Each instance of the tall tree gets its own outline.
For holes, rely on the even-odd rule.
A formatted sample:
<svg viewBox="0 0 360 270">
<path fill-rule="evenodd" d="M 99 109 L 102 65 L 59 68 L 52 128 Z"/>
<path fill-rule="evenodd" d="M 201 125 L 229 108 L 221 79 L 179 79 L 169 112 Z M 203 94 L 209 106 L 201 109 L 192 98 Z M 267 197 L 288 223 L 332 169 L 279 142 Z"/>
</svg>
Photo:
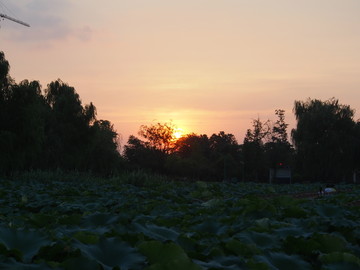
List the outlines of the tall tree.
<svg viewBox="0 0 360 270">
<path fill-rule="evenodd" d="M 190 133 L 180 138 L 175 142 L 175 146 L 174 150 L 171 154 L 167 159 L 166 166 L 167 171 L 175 175 L 188 177 L 193 179 L 212 180 L 219 180 L 216 174 L 216 170 L 212 162 L 212 155 L 211 144 L 208 136 L 204 134 L 200 135 L 194 133 Z"/>
<path fill-rule="evenodd" d="M 47 160 L 50 166 L 68 169 L 84 169 L 84 163 L 81 155 L 85 152 L 85 146 L 89 143 L 88 132 L 88 126 L 81 101 L 79 96 L 76 92 L 74 88 L 59 80 L 51 82 L 45 90 L 45 98 L 51 109 L 50 118 L 48 122 L 48 137 L 46 151 L 47 149 Z"/>
<path fill-rule="evenodd" d="M 113 126 L 108 120 L 96 120 L 96 107 L 91 103 L 88 105 L 83 106 L 79 96 L 76 92 L 74 88 L 59 80 L 50 83 L 45 91 L 45 98 L 50 108 L 50 116 L 47 123 L 47 136 L 45 152 L 46 161 L 50 167 L 57 168 L 83 170 L 90 170 L 97 173 L 108 174 L 115 169 L 120 160 L 120 156 L 117 150 L 117 134 Z"/>
<path fill-rule="evenodd" d="M 293 149 L 291 144 L 289 143 L 288 138 L 287 129 L 288 125 L 285 121 L 285 111 L 281 109 L 277 109 L 279 110 L 275 110 L 275 114 L 278 118 L 273 125 L 271 129 L 270 135 L 270 139 L 266 142 L 264 148 L 265 148 L 266 162 L 268 168 L 272 169 L 275 173 L 276 176 L 276 170 L 283 168 L 288 168 L 290 169 L 293 165 Z"/>
<path fill-rule="evenodd" d="M 263 180 L 267 177 L 267 173 L 265 159 L 265 152 L 264 145 L 271 131 L 270 127 L 269 120 L 262 122 L 259 118 L 253 120 L 253 129 L 248 129 L 245 136 L 244 141 L 242 148 L 244 160 L 245 175 L 248 180 L 254 180 L 256 181 Z"/>
<path fill-rule="evenodd" d="M 98 174 L 105 175 L 110 175 L 121 169 L 121 157 L 118 151 L 118 135 L 113 126 L 109 121 L 105 120 L 96 120 L 90 128 L 90 142 L 86 152 L 86 156 L 83 157 L 87 162 L 87 170 L 90 170 Z M 91 106 L 87 106 L 86 112 L 89 113 L 89 111 L 95 110 L 95 108 L 91 103 Z"/>
<path fill-rule="evenodd" d="M 296 148 L 299 171 L 303 173 L 305 178 L 317 181 L 340 181 L 350 176 L 354 167 L 354 145 L 355 133 L 354 110 L 347 105 L 341 105 L 337 99 L 333 98 L 325 101 L 308 99 L 307 101 L 295 101 L 294 111 L 297 122 L 296 129 L 292 129 L 292 138 Z"/>
<path fill-rule="evenodd" d="M 36 81 L 30 82 L 25 80 L 18 84 L 12 84 L 6 89 L 6 93 L 2 101 L 1 114 L 0 140 L 2 156 L 5 157 L 0 166 L 3 171 L 8 171 L 30 169 L 35 168 L 39 165 L 42 151 L 45 134 L 44 129 L 44 120 L 46 112 L 46 105 L 41 92 L 41 85 Z"/>
<path fill-rule="evenodd" d="M 119 152 L 117 150 L 117 134 L 112 125 L 109 121 L 96 119 L 96 108 L 92 103 L 83 106 L 79 97 L 74 88 L 59 80 L 50 83 L 42 95 L 40 82 L 24 80 L 17 85 L 9 75 L 10 66 L 3 53 L 0 51 L 0 173 L 9 173 L 16 171 L 35 169 L 51 169 L 58 168 L 68 170 L 90 171 L 103 174 L 109 174 L 114 171 L 121 161 Z"/>
<path fill-rule="evenodd" d="M 143 125 L 140 127 L 139 134 L 141 136 L 146 140 L 146 144 L 151 148 L 162 151 L 167 154 L 171 152 L 174 145 L 175 139 L 176 141 L 174 134 L 177 128 L 170 122 L 165 123 L 160 123 L 149 125 Z"/>
<path fill-rule="evenodd" d="M 275 110 L 275 114 L 278 118 L 272 128 L 271 137 L 272 142 L 277 143 L 281 143 L 288 144 L 288 138 L 287 129 L 288 125 L 285 121 L 285 110 L 280 109 L 276 109 L 278 110 Z"/>
<path fill-rule="evenodd" d="M 125 147 L 124 152 L 125 157 L 132 167 L 139 168 L 148 169 L 159 172 L 164 172 L 165 162 L 167 156 L 173 151 L 175 142 L 176 140 L 174 135 L 176 128 L 171 122 L 166 123 L 160 123 L 149 125 L 141 125 L 138 134 L 146 140 L 142 140 L 132 135 L 129 138 L 128 143 Z"/>
<path fill-rule="evenodd" d="M 131 135 L 128 140 L 127 144 L 124 148 L 124 159 L 128 162 L 128 166 L 132 169 L 144 169 L 156 172 L 164 172 L 164 167 L 166 155 L 163 151 L 151 147 L 146 143 L 135 136 Z"/>
<path fill-rule="evenodd" d="M 220 179 L 228 180 L 232 178 L 239 177 L 240 171 L 240 159 L 239 146 L 233 134 L 226 134 L 223 130 L 217 134 L 213 134 L 210 138 L 210 147 L 211 151 L 212 163 L 217 173 L 217 178 Z"/>
<path fill-rule="evenodd" d="M 0 51 L 0 91 L 2 92 L 6 86 L 7 87 L 10 84 L 11 80 L 10 76 L 9 75 L 10 65 L 8 61 L 6 60 L 4 52 Z"/>
</svg>

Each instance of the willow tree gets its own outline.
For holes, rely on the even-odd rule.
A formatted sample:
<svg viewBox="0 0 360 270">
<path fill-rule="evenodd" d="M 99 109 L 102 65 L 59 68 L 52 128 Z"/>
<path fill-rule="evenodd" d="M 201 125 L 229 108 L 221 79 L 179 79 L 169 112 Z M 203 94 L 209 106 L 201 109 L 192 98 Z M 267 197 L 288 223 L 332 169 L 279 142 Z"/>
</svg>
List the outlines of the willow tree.
<svg viewBox="0 0 360 270">
<path fill-rule="evenodd" d="M 305 101 L 295 101 L 294 112 L 297 122 L 296 129 L 292 129 L 292 138 L 297 154 L 297 162 L 299 171 L 306 179 L 316 181 L 339 181 L 350 177 L 355 166 L 354 162 L 355 148 L 355 133 L 354 110 L 347 105 L 340 104 L 337 99 L 333 98 L 325 101 L 315 99 L 313 100 L 309 99 Z"/>
</svg>

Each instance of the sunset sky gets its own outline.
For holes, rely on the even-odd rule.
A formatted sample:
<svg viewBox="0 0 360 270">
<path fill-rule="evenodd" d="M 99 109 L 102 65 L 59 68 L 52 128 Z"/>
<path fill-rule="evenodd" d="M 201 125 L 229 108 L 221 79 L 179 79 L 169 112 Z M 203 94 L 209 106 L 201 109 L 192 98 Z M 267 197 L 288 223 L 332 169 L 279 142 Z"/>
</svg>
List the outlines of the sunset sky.
<svg viewBox="0 0 360 270">
<path fill-rule="evenodd" d="M 105 1 L 83 0 L 0 0 L 0 12 L 29 23 L 30 28 L 5 20 L 0 22 L 0 46 L 11 66 L 10 75 L 18 82 L 24 79 L 39 80 L 43 87 L 58 78 L 74 87 L 81 97 L 83 104 L 94 103 L 98 111 L 98 118 L 110 120 L 123 138 L 123 145 L 130 134 L 136 135 L 140 125 L 172 120 L 177 126 L 185 131 L 211 135 L 222 130 L 235 135 L 240 143 L 254 118 L 275 120 L 274 110 L 280 108 L 286 110 L 286 120 L 293 127 L 295 122 L 292 111 L 294 101 L 310 98 L 326 99 L 334 97 L 360 111 L 360 0 L 143 0 L 109 0 Z"/>
</svg>

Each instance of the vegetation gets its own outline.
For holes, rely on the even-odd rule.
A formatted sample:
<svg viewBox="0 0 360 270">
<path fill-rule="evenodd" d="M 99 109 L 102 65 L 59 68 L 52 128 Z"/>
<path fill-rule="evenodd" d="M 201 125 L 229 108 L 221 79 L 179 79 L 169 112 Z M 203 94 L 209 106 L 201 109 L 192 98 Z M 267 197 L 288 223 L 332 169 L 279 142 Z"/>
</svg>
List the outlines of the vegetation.
<svg viewBox="0 0 360 270">
<path fill-rule="evenodd" d="M 0 51 L 0 177 L 0 269 L 143 269 L 154 270 L 177 269 L 322 269 L 360 269 L 359 199 L 360 189 L 357 185 L 337 184 L 337 193 L 325 195 L 318 194 L 320 181 L 349 181 L 360 166 L 360 122 L 354 121 L 354 110 L 335 99 L 324 101 L 317 100 L 295 101 L 294 111 L 298 125 L 291 132 L 292 145 L 289 141 L 284 109 L 275 110 L 276 122 L 254 119 L 252 128 L 247 130 L 243 143 L 239 144 L 233 135 L 221 131 L 210 136 L 203 134 L 188 134 L 180 138 L 175 137 L 176 128 L 171 122 L 140 126 L 139 137 L 131 135 L 121 154 L 118 150 L 118 136 L 110 121 L 97 119 L 95 104 L 83 105 L 74 88 L 59 80 L 49 83 L 44 90 L 38 81 L 16 83 L 9 75 L 10 65 Z M 314 182 L 306 185 L 274 185 L 256 183 L 268 180 L 270 170 L 275 171 L 290 167 L 297 180 Z"/>
<path fill-rule="evenodd" d="M 321 179 L 328 179 L 334 181 L 349 178 L 357 167 L 356 161 L 356 157 L 358 149 L 357 142 L 359 136 L 358 127 L 360 123 L 353 120 L 354 110 L 349 106 L 339 104 L 338 100 L 332 99 L 323 102 L 319 100 L 309 100 L 305 102 L 297 101 L 295 103 L 294 111 L 297 121 L 297 127 L 292 133 L 294 143 L 297 150 L 297 156 L 300 168 L 304 176 L 310 180 Z"/>
<path fill-rule="evenodd" d="M 310 198 L 296 199 L 297 195 L 316 190 L 318 185 L 278 185 L 243 183 L 170 182 L 160 178 L 156 181 L 145 174 L 128 174 L 103 181 L 94 179 L 80 181 L 76 177 L 62 181 L 49 180 L 37 181 L 30 180 L 16 181 L 0 180 L 0 269 L 186 269 L 288 269 L 290 265 L 294 269 L 360 269 L 360 238 L 358 222 L 360 215 L 358 206 L 360 191 L 358 186 L 339 186 L 341 193 L 319 197 L 313 191 Z M 143 180 L 137 183 L 135 179 Z"/>
<path fill-rule="evenodd" d="M 233 135 L 221 131 L 210 136 L 203 134 L 187 134 L 180 138 L 175 138 L 176 128 L 172 123 L 159 123 L 141 126 L 137 137 L 131 134 L 121 154 L 118 150 L 118 135 L 110 121 L 97 119 L 96 108 L 93 103 L 83 105 L 74 88 L 59 80 L 49 83 L 44 90 L 38 81 L 15 83 L 9 74 L 10 66 L 3 53 L 0 54 L 0 175 L 9 176 L 22 172 L 43 170 L 48 171 L 81 172 L 110 177 L 126 171 L 142 170 L 184 179 L 214 181 L 268 181 L 270 169 L 274 172 L 285 168 L 291 169 L 294 181 L 320 181 L 333 182 L 352 181 L 354 173 L 359 170 L 360 142 L 360 122 L 354 120 L 354 110 L 347 105 L 342 105 L 335 98 L 324 101 L 317 100 L 295 101 L 294 112 L 297 122 L 296 128 L 291 131 L 291 145 L 287 131 L 288 125 L 285 121 L 285 111 L 281 109 L 275 110 L 276 122 L 254 119 L 252 128 L 247 130 L 243 143 L 238 143 Z"/>
<path fill-rule="evenodd" d="M 117 134 L 109 121 L 96 119 L 96 107 L 92 103 L 84 106 L 74 88 L 59 80 L 49 83 L 43 94 L 39 81 L 30 82 L 25 80 L 17 84 L 8 76 L 9 65 L 0 51 L 0 173 L 8 175 L 21 170 L 34 170 L 38 169 L 49 170 L 54 169 L 88 171 L 106 175 L 120 169 L 121 163 L 121 158 L 117 148 Z"/>
</svg>

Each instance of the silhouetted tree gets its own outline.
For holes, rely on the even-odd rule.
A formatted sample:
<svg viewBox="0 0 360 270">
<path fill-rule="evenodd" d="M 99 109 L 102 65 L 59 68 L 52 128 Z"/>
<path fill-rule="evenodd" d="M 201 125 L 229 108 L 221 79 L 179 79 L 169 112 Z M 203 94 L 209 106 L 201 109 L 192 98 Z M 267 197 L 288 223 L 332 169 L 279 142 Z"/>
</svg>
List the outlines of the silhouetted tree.
<svg viewBox="0 0 360 270">
<path fill-rule="evenodd" d="M 159 150 L 167 154 L 170 153 L 173 147 L 175 139 L 174 135 L 176 128 L 171 122 L 166 123 L 159 123 L 147 126 L 148 125 L 143 125 L 140 127 L 139 134 L 141 136 L 146 140 L 145 144 L 150 148 L 154 149 Z"/>
<path fill-rule="evenodd" d="M 25 80 L 18 84 L 13 84 L 4 90 L 1 109 L 0 144 L 0 148 L 2 155 L 0 168 L 3 172 L 7 172 L 15 170 L 32 169 L 38 166 L 42 151 L 45 134 L 44 131 L 44 116 L 46 113 L 46 105 L 41 92 L 41 85 L 36 81 L 30 82 Z"/>
<path fill-rule="evenodd" d="M 326 101 L 314 100 L 309 99 L 305 102 L 301 101 L 295 101 L 294 111 L 297 121 L 296 129 L 292 129 L 292 136 L 295 146 L 297 154 L 298 169 L 306 179 L 317 181 L 339 181 L 350 175 L 354 168 L 355 131 L 354 112 L 348 105 L 339 104 L 338 100 L 333 98 Z"/>
<path fill-rule="evenodd" d="M 220 180 L 216 178 L 216 169 L 212 166 L 211 155 L 211 146 L 210 141 L 207 135 L 199 135 L 192 133 L 193 134 L 188 134 L 178 139 L 175 143 L 174 151 L 167 159 L 166 165 L 167 171 L 175 175 L 187 177 L 192 179 L 213 180 Z"/>
<path fill-rule="evenodd" d="M 8 61 L 5 59 L 5 55 L 1 50 L 0 53 L 0 86 L 1 94 L 4 94 L 4 92 L 3 92 L 13 81 L 10 76 L 9 73 L 10 69 L 10 65 Z M 0 97 L 1 99 L 1 95 Z"/>
<path fill-rule="evenodd" d="M 11 164 L 13 153 L 13 148 L 15 143 L 14 140 L 14 134 L 8 130 L 5 123 L 9 120 L 9 116 L 7 108 L 8 92 L 8 80 L 7 80 L 9 72 L 10 67 L 8 62 L 5 58 L 4 52 L 0 51 L 0 171 L 4 172 L 9 170 L 7 169 Z"/>
<path fill-rule="evenodd" d="M 165 161 L 167 156 L 173 151 L 174 145 L 176 140 L 174 135 L 176 128 L 171 122 L 167 123 L 160 123 L 149 125 L 142 125 L 139 131 L 139 135 L 145 139 L 144 141 L 139 139 L 133 135 L 129 137 L 128 144 L 125 146 L 124 155 L 126 159 L 132 167 L 139 168 L 150 169 L 151 171 L 164 172 Z"/>
<path fill-rule="evenodd" d="M 133 169 L 146 169 L 155 172 L 164 172 L 164 166 L 166 154 L 162 151 L 151 147 L 143 141 L 136 137 L 131 135 L 128 140 L 127 144 L 124 148 L 124 156 L 129 165 L 128 166 Z"/>
<path fill-rule="evenodd" d="M 96 108 L 92 103 L 83 106 L 79 97 L 74 88 L 58 80 L 49 84 L 43 96 L 40 83 L 36 81 L 30 82 L 26 80 L 16 84 L 9 75 L 10 64 L 5 60 L 4 52 L 0 52 L 0 174 L 9 174 L 15 171 L 39 169 L 57 169 L 85 171 L 90 171 L 108 175 L 117 170 L 121 162 L 121 157 L 117 150 L 117 134 L 112 125 L 109 121 L 96 119 Z"/>
<path fill-rule="evenodd" d="M 245 174 L 247 180 L 253 180 L 257 181 L 266 179 L 268 175 L 265 160 L 265 152 L 264 145 L 270 133 L 270 129 L 269 120 L 262 122 L 259 118 L 253 120 L 253 129 L 248 129 L 245 136 L 244 141 L 242 148 L 244 160 Z"/>
<path fill-rule="evenodd" d="M 96 120 L 90 128 L 90 132 L 91 136 L 90 140 L 90 144 L 86 151 L 87 153 L 86 157 L 87 163 L 87 168 L 93 172 L 103 175 L 109 175 L 113 174 L 121 169 L 120 167 L 122 162 L 120 154 L 117 149 L 118 149 L 118 135 L 113 126 L 109 121 L 105 120 Z M 95 111 L 95 107 L 92 103 L 90 106 L 86 106 L 85 111 L 85 116 L 90 113 L 90 114 Z"/>
<path fill-rule="evenodd" d="M 272 128 L 271 137 L 271 141 L 275 143 L 280 143 L 289 144 L 287 130 L 288 125 L 285 121 L 285 111 L 281 109 L 277 109 L 276 111 L 275 109 L 275 114 L 278 118 L 278 119 L 275 123 Z"/>
<path fill-rule="evenodd" d="M 216 169 L 216 175 L 218 179 L 222 178 L 225 180 L 240 176 L 240 161 L 239 146 L 233 134 L 227 134 L 222 131 L 217 134 L 213 134 L 210 138 L 211 157 L 213 165 Z"/>
<path fill-rule="evenodd" d="M 45 98 L 51 109 L 50 117 L 48 120 L 47 132 L 49 134 L 46 147 L 47 153 L 47 159 L 51 166 L 69 169 L 77 169 L 81 170 L 85 168 L 83 153 L 85 153 L 86 147 L 89 143 L 89 119 L 83 107 L 80 99 L 74 88 L 64 83 L 60 80 L 58 80 L 50 83 L 45 91 Z"/>
<path fill-rule="evenodd" d="M 266 162 L 267 167 L 274 170 L 275 174 L 277 169 L 282 168 L 290 168 L 294 165 L 292 164 L 293 160 L 293 149 L 291 144 L 289 143 L 288 138 L 287 129 L 288 125 L 285 121 L 285 111 L 281 109 L 277 109 L 279 110 L 275 110 L 275 114 L 278 118 L 271 128 L 270 135 L 270 139 L 266 142 L 264 146 L 265 150 Z"/>
</svg>

